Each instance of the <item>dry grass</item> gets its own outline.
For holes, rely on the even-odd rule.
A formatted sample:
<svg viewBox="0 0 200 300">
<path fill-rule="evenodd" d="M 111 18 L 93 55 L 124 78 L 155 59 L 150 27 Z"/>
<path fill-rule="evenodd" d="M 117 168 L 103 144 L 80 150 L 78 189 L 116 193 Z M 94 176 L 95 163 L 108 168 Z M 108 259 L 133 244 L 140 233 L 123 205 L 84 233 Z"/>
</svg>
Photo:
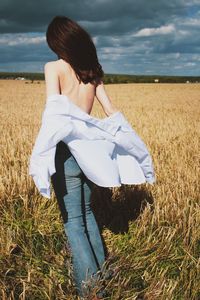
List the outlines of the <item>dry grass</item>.
<svg viewBox="0 0 200 300">
<path fill-rule="evenodd" d="M 108 284 L 108 290 L 113 293 L 110 299 L 180 300 L 200 300 L 200 274 L 199 270 L 200 238 L 199 223 L 200 219 L 199 200 L 199 145 L 200 129 L 199 124 L 200 84 L 120 84 L 105 86 L 108 93 L 115 104 L 126 116 L 129 121 L 148 146 L 153 158 L 157 179 L 156 185 L 124 186 L 111 190 L 97 187 L 93 199 L 94 210 L 103 235 L 108 253 L 114 257 L 113 265 L 120 266 L 120 271 Z M 40 196 L 28 172 L 28 160 L 38 131 L 45 102 L 45 87 L 44 82 L 28 84 L 22 81 L 0 80 L 1 97 L 0 101 L 1 109 L 0 122 L 1 134 L 0 219 L 0 300 L 26 299 L 75 299 L 69 253 L 66 247 L 66 239 L 55 196 L 50 200 Z M 100 118 L 105 116 L 97 100 L 92 110 L 92 115 Z"/>
</svg>

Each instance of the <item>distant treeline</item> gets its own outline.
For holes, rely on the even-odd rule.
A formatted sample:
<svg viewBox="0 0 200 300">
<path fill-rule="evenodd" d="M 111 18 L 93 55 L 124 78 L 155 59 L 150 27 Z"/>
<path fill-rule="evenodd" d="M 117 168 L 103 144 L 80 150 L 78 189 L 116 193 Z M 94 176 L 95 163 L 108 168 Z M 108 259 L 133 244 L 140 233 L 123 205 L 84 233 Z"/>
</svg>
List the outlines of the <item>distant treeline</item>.
<svg viewBox="0 0 200 300">
<path fill-rule="evenodd" d="M 119 83 L 159 83 L 157 82 L 164 83 L 184 83 L 188 82 L 194 83 L 199 82 L 200 84 L 200 76 L 180 76 L 158 75 L 137 75 L 115 74 L 105 74 L 103 79 L 105 84 L 108 83 L 114 83 L 112 84 Z M 39 73 L 17 72 L 0 72 L 0 79 L 20 79 L 24 78 L 24 80 L 31 80 L 32 82 L 35 80 L 44 80 L 44 73 Z"/>
</svg>

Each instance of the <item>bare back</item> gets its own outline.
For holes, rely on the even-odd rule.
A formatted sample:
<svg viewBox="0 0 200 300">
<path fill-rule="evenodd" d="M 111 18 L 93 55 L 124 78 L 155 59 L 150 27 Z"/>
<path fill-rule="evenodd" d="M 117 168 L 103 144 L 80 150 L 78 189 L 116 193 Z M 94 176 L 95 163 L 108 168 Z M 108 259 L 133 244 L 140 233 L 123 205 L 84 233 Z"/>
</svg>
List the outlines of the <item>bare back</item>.
<svg viewBox="0 0 200 300">
<path fill-rule="evenodd" d="M 46 86 L 46 96 L 58 93 L 64 95 L 68 97 L 70 101 L 74 102 L 74 104 L 80 107 L 84 111 L 90 115 L 92 108 L 94 102 L 95 96 L 101 105 L 106 115 L 110 115 L 114 113 L 118 110 L 112 102 L 110 98 L 107 94 L 102 79 L 97 85 L 90 83 L 84 84 L 83 82 L 79 83 L 74 70 L 67 62 L 62 59 L 55 61 L 47 62 L 44 67 L 45 78 Z"/>
<path fill-rule="evenodd" d="M 95 85 L 91 84 L 92 83 L 84 84 L 83 82 L 79 83 L 79 82 L 74 71 L 70 65 L 62 59 L 58 59 L 60 60 L 56 61 L 58 74 L 59 78 L 60 94 L 66 95 L 67 97 L 83 110 L 89 114 L 90 114 L 94 102 L 95 94 Z"/>
</svg>

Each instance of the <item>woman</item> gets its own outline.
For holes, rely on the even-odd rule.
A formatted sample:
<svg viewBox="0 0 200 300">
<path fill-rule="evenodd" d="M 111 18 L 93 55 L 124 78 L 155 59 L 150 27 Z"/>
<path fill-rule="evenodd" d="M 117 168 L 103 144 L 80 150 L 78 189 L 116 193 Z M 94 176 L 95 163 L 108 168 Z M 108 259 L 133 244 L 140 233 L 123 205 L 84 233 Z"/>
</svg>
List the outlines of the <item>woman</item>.
<svg viewBox="0 0 200 300">
<path fill-rule="evenodd" d="M 51 178 L 53 186 L 59 205 L 63 219 L 65 232 L 71 249 L 74 278 L 79 296 L 83 296 L 82 283 L 98 275 L 106 259 L 100 233 L 93 213 L 90 206 L 91 195 L 94 184 L 85 175 L 79 166 L 76 160 L 69 150 L 68 146 L 61 140 L 57 145 L 55 158 L 56 172 Z M 46 91 L 47 97 L 53 94 L 60 94 L 67 95 L 76 105 L 89 114 L 91 112 L 95 95 L 100 102 L 106 115 L 108 116 L 118 111 L 111 102 L 106 93 L 101 79 L 104 73 L 98 60 L 94 44 L 88 33 L 74 21 L 64 16 L 55 16 L 47 28 L 46 36 L 48 45 L 58 55 L 58 60 L 46 63 L 44 69 L 45 73 Z M 100 291 L 97 300 L 106 295 L 106 292 Z"/>
</svg>

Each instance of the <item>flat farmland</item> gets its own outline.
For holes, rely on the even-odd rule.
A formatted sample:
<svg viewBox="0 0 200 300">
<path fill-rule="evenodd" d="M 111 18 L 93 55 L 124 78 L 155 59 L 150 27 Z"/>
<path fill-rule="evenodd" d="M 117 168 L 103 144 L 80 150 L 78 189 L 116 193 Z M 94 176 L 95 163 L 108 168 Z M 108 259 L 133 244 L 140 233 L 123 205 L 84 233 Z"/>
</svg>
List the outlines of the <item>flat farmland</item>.
<svg viewBox="0 0 200 300">
<path fill-rule="evenodd" d="M 107 84 L 105 88 L 110 98 L 117 108 L 123 112 L 129 122 L 146 144 L 152 156 L 156 177 L 155 185 L 143 184 L 138 186 L 126 185 L 111 189 L 96 186 L 92 198 L 93 209 L 105 243 L 105 249 L 109 255 L 111 265 L 118 270 L 115 277 L 109 281 L 107 289 L 113 294 L 111 299 L 178 300 L 200 300 L 200 232 L 199 228 L 200 220 L 199 160 L 200 138 L 200 84 L 154 84 Z M 29 158 L 41 124 L 42 113 L 46 102 L 44 81 L 0 80 L 0 127 L 1 131 L 0 170 L 0 299 L 34 299 L 75 299 L 69 250 L 66 246 L 67 242 L 57 201 L 54 192 L 50 200 L 41 196 L 35 186 L 32 177 L 28 175 Z M 105 114 L 96 98 L 90 115 L 104 119 Z"/>
</svg>

